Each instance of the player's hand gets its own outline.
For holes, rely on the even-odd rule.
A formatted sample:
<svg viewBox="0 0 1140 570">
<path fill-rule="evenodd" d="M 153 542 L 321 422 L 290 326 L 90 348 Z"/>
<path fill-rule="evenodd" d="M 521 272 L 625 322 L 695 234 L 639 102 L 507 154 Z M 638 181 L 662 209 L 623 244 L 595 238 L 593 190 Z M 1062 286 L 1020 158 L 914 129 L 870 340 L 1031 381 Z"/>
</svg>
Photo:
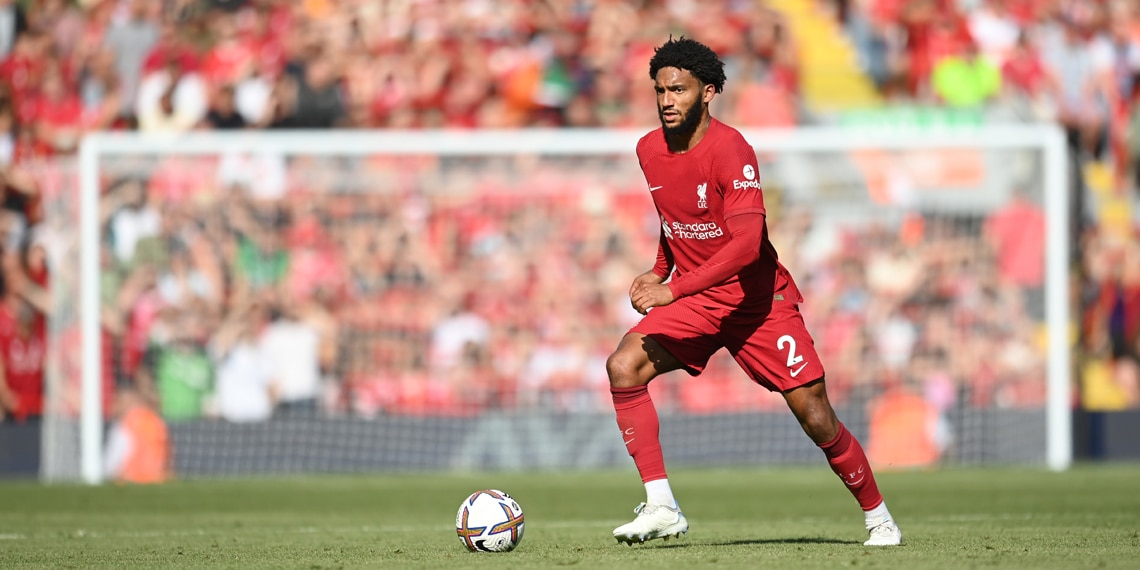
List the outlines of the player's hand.
<svg viewBox="0 0 1140 570">
<path fill-rule="evenodd" d="M 631 300 L 636 290 L 645 285 L 662 283 L 665 280 L 651 270 L 636 277 L 631 284 L 629 293 Z"/>
<path fill-rule="evenodd" d="M 645 315 L 651 307 L 655 307 L 668 305 L 674 301 L 674 297 L 670 289 L 667 285 L 659 283 L 645 283 L 635 287 L 631 295 L 631 301 L 634 308 L 640 313 Z"/>
</svg>

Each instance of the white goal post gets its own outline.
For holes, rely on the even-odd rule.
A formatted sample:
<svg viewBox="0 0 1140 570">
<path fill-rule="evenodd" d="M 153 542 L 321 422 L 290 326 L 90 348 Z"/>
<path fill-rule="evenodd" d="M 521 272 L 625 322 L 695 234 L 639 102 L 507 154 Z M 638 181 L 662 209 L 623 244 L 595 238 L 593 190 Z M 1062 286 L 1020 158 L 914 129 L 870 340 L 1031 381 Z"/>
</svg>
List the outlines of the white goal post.
<svg viewBox="0 0 1140 570">
<path fill-rule="evenodd" d="M 99 216 L 102 174 L 107 157 L 124 156 L 211 155 L 257 151 L 302 156 L 485 156 L 530 154 L 556 156 L 619 155 L 635 165 L 634 147 L 642 132 L 581 129 L 538 129 L 501 131 L 353 131 L 194 133 L 176 136 L 158 136 L 133 133 L 97 133 L 86 136 L 80 145 L 78 169 L 80 205 L 79 230 L 79 316 L 82 401 L 79 420 L 80 479 L 89 484 L 103 483 L 104 421 L 101 372 L 100 265 L 101 222 Z M 1072 364 L 1069 334 L 1071 319 L 1069 280 L 1070 261 L 1069 190 L 1070 165 L 1064 133 L 1054 125 L 987 125 L 979 127 L 943 130 L 863 130 L 827 127 L 804 127 L 786 130 L 741 130 L 760 155 L 849 152 L 861 149 L 878 149 L 886 152 L 958 149 L 975 149 L 983 151 L 1030 150 L 1040 154 L 1041 199 L 1046 218 L 1044 312 L 1046 375 L 1044 465 L 1051 470 L 1066 470 L 1072 462 L 1071 409 Z M 812 175 L 809 160 L 804 175 Z"/>
</svg>

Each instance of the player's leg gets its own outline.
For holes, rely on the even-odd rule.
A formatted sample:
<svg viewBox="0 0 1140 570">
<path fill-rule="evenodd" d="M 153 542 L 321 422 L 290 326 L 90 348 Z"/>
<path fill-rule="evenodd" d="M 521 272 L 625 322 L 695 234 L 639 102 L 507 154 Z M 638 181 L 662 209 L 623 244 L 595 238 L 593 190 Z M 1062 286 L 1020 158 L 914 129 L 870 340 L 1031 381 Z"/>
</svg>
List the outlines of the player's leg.
<svg viewBox="0 0 1140 570">
<path fill-rule="evenodd" d="M 640 333 L 631 332 L 624 337 L 607 361 L 607 368 L 618 426 L 625 444 L 639 472 L 646 491 L 646 500 L 634 510 L 639 515 L 631 522 L 613 529 L 616 540 L 630 544 L 656 538 L 665 538 L 687 532 L 688 525 L 674 497 L 667 476 L 659 436 L 659 418 L 648 390 L 648 383 L 659 374 L 680 368 L 681 363 L 654 340 Z"/>
<path fill-rule="evenodd" d="M 648 383 L 659 374 L 680 368 L 681 363 L 651 338 L 640 333 L 630 332 L 621 341 L 606 363 L 618 426 L 625 444 L 646 486 L 648 504 L 676 507 L 676 502 L 669 487 L 659 437 L 659 418 L 648 390 Z"/>
<path fill-rule="evenodd" d="M 873 546 L 898 545 L 901 541 L 901 533 L 894 522 L 879 490 L 864 450 L 858 441 L 838 419 L 828 399 L 824 379 L 820 379 L 783 392 L 786 402 L 806 433 L 823 451 L 832 469 L 841 479 L 863 509 L 870 537 L 864 545 Z"/>
<path fill-rule="evenodd" d="M 898 544 L 901 538 L 879 491 L 865 453 L 859 443 L 838 419 L 829 401 L 824 380 L 824 368 L 796 305 L 776 303 L 757 327 L 755 319 L 742 317 L 726 322 L 725 328 L 729 349 L 738 363 L 756 382 L 770 390 L 780 392 L 807 435 L 821 448 L 832 468 L 840 477 L 863 509 L 868 530 L 872 531 L 868 545 Z M 886 529 L 893 529 L 894 536 L 881 536 Z"/>
<path fill-rule="evenodd" d="M 702 370 L 709 357 L 718 347 L 714 338 L 698 327 L 712 327 L 708 321 L 698 317 L 682 302 L 656 308 L 624 337 L 607 361 L 607 368 L 618 426 L 625 444 L 639 472 L 646 491 L 646 500 L 634 510 L 639 515 L 632 521 L 613 530 L 616 540 L 630 543 L 687 533 L 688 524 L 675 499 L 667 477 L 659 436 L 659 418 L 648 390 L 649 383 L 660 374 L 682 368 L 695 375 Z"/>
</svg>

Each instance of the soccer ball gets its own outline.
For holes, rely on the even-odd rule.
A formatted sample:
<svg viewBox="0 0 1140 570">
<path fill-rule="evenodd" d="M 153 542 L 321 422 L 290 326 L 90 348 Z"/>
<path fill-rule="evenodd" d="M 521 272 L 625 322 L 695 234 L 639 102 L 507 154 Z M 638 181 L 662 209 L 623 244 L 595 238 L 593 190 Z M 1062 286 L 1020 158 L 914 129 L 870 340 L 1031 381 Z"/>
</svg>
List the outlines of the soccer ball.
<svg viewBox="0 0 1140 570">
<path fill-rule="evenodd" d="M 524 528 L 524 516 L 521 506 L 507 493 L 494 489 L 487 489 L 473 493 L 462 502 L 456 516 L 457 535 L 466 548 L 473 552 L 508 552 L 516 548 L 523 536 Z"/>
</svg>

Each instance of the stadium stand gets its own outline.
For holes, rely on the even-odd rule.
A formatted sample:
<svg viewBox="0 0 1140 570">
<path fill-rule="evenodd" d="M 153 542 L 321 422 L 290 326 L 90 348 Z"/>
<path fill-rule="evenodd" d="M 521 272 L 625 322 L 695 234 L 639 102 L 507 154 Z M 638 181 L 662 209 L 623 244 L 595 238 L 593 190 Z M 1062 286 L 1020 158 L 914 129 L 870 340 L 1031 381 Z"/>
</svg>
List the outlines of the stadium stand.
<svg viewBox="0 0 1140 570">
<path fill-rule="evenodd" d="M 1135 2 L 1048 0 L 793 0 L 702 2 L 679 0 L 334 2 L 330 0 L 170 0 L 33 0 L 0 4 L 0 170 L 2 174 L 4 322 L 42 330 L 39 296 L 50 281 L 37 240 L 39 195 L 52 187 L 52 161 L 73 155 L 83 134 L 95 130 L 482 128 L 655 126 L 644 67 L 647 51 L 671 33 L 695 36 L 723 54 L 732 87 L 713 112 L 740 128 L 842 122 L 854 111 L 889 111 L 896 104 L 945 109 L 931 78 L 946 58 L 973 49 L 1000 73 L 1002 88 L 978 99 L 980 116 L 1063 124 L 1083 173 L 1074 191 L 1079 209 L 1080 331 L 1086 403 L 1105 410 L 1140 406 L 1140 241 L 1136 226 L 1140 13 Z M 615 204 L 617 215 L 605 223 L 556 192 L 531 197 L 546 214 L 540 221 L 511 219 L 512 191 L 485 180 L 478 211 L 456 203 L 416 218 L 379 195 L 363 198 L 318 190 L 288 165 L 266 162 L 257 180 L 205 179 L 193 161 L 171 158 L 145 179 L 118 179 L 104 197 L 107 251 L 119 271 L 107 276 L 109 381 L 138 387 L 171 419 L 216 415 L 249 422 L 269 414 L 239 390 L 240 401 L 206 403 L 204 392 L 161 393 L 164 387 L 195 385 L 187 376 L 242 366 L 240 349 L 261 333 L 298 374 L 271 396 L 280 413 L 311 407 L 338 414 L 467 414 L 490 408 L 605 409 L 604 352 L 629 324 L 628 316 L 606 311 L 597 291 L 584 287 L 560 304 L 561 281 L 527 275 L 529 263 L 539 276 L 572 272 L 601 282 L 614 267 L 640 267 L 627 246 L 642 238 L 639 200 Z M 882 294 L 937 299 L 932 281 L 878 280 L 857 270 L 870 260 L 840 256 L 826 269 L 838 279 L 811 296 L 843 301 L 820 304 L 812 318 L 833 373 L 834 397 L 841 402 L 862 386 L 861 373 L 891 368 L 871 360 L 876 336 L 939 329 L 970 321 L 979 341 L 1001 346 L 1008 314 L 983 303 L 950 317 L 935 304 L 908 307 L 887 324 L 867 322 L 866 305 Z M 712 399 L 709 391 L 738 387 L 730 360 L 711 364 L 707 384 L 685 385 L 661 397 L 661 407 L 703 412 L 780 405 L 769 400 Z M 1000 401 L 1039 405 L 1044 396 L 1029 383 L 992 386 L 993 370 L 961 369 L 949 380 L 979 405 Z M 463 290 L 440 276 L 489 270 L 472 255 L 504 258 L 517 264 L 497 290 Z M 904 236 L 849 235 L 895 270 L 934 263 L 909 257 Z M 237 213 L 185 232 L 191 204 Z M 927 345 L 923 354 L 889 355 L 900 362 L 937 363 L 948 347 Z M 775 238 L 793 242 L 798 219 L 778 223 Z M 369 221 L 410 216 L 378 236 Z M 551 236 L 537 252 L 511 235 Z M 40 413 L 30 405 L 2 410 L 9 419 Z M 153 256 L 171 257 L 169 273 L 154 272 Z M 558 238 L 580 235 L 571 251 L 557 251 Z M 423 177 L 428 165 L 409 164 L 404 174 Z"/>
</svg>

